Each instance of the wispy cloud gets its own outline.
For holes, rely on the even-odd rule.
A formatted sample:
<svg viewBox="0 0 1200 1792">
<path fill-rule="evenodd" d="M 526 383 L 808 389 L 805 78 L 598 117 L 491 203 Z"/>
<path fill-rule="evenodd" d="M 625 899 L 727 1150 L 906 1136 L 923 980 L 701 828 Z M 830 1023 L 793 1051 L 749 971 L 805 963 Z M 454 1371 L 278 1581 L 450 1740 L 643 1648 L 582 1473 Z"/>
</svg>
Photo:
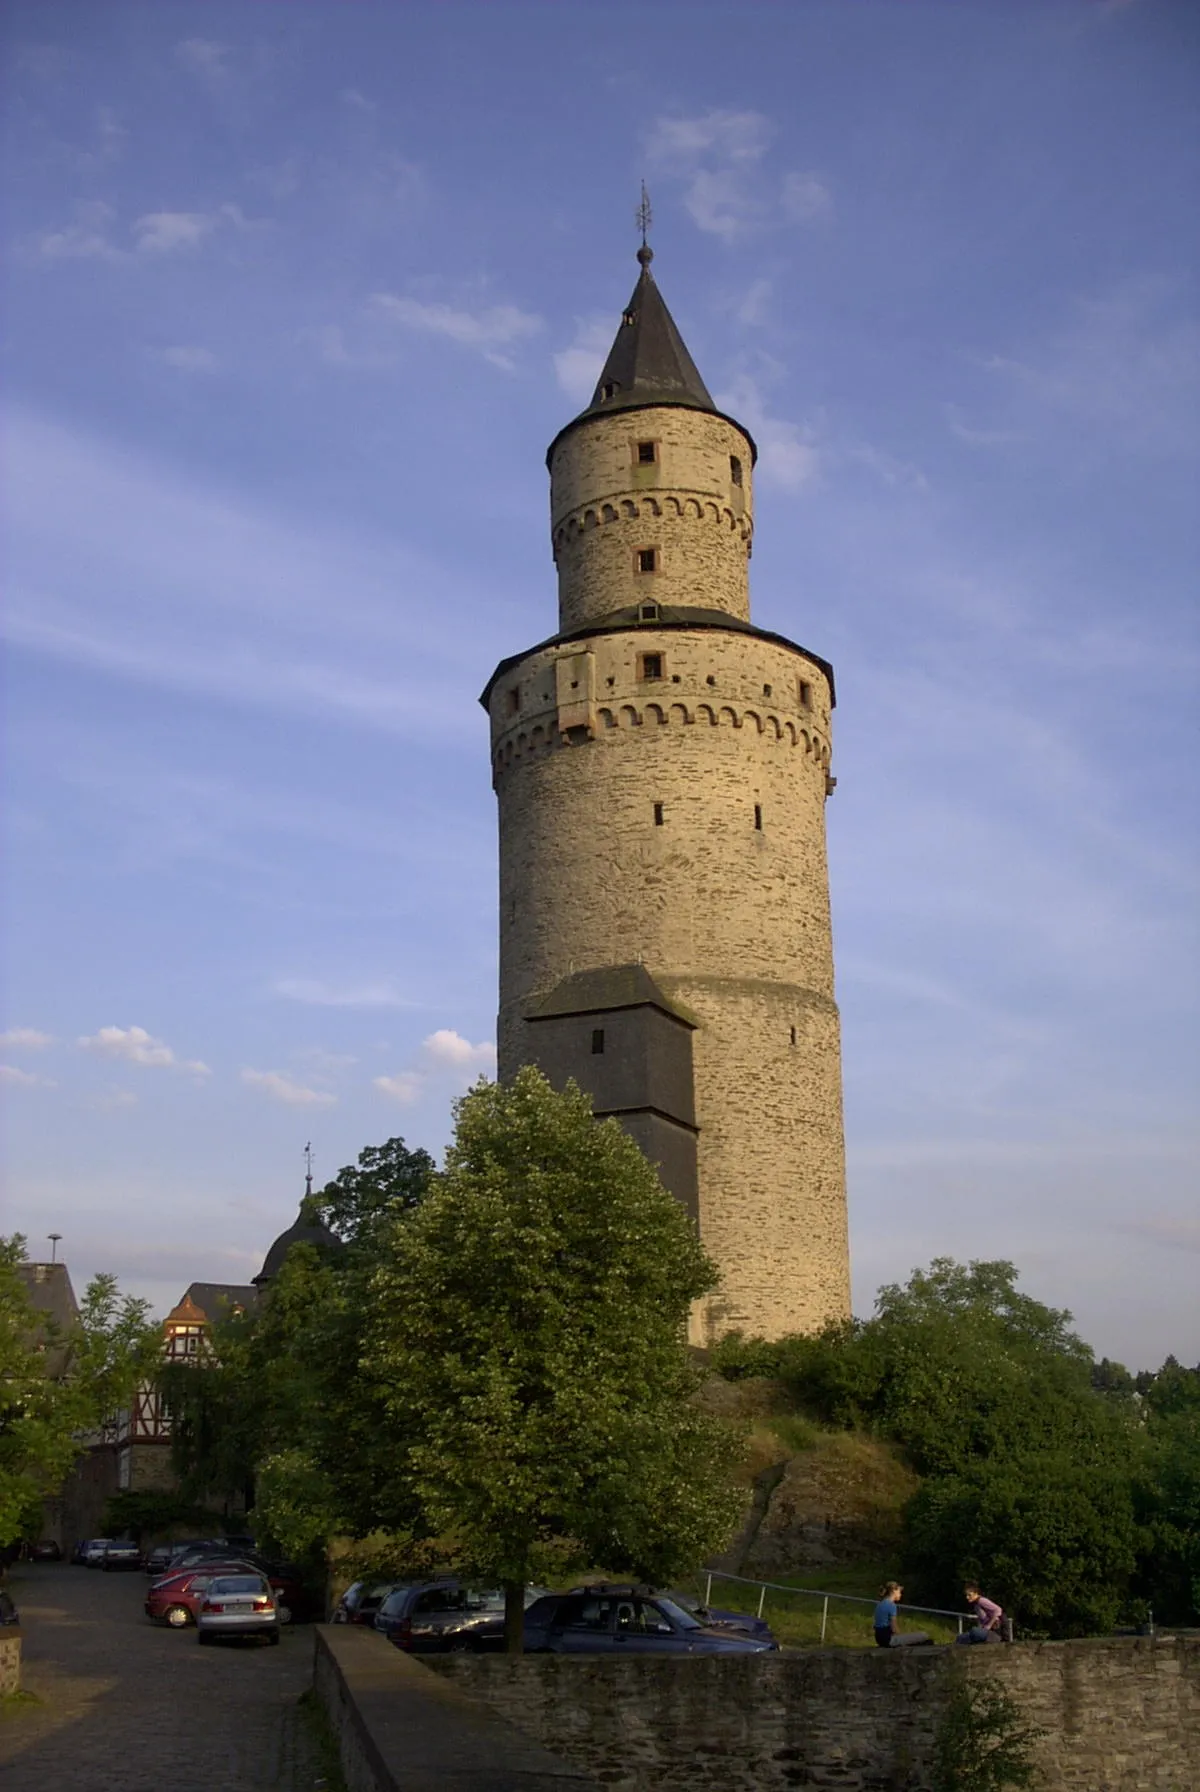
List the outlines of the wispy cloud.
<svg viewBox="0 0 1200 1792">
<path fill-rule="evenodd" d="M 544 326 L 542 318 L 512 305 L 491 306 L 473 310 L 437 302 L 427 303 L 415 298 L 384 293 L 372 294 L 372 303 L 394 322 L 406 328 L 445 338 L 481 353 L 486 360 L 506 370 L 512 370 L 513 360 L 503 350 L 540 332 Z"/>
<path fill-rule="evenodd" d="M 792 170 L 779 175 L 765 165 L 774 133 L 770 122 L 761 112 L 715 109 L 701 115 L 660 118 L 650 132 L 646 147 L 649 168 L 683 183 L 685 206 L 699 228 L 731 244 L 752 231 L 775 225 L 809 223 L 831 210 L 832 199 L 827 185 L 812 171 Z"/>
<path fill-rule="evenodd" d="M 151 350 L 153 357 L 167 365 L 184 372 L 201 373 L 212 371 L 218 366 L 218 358 L 211 350 L 200 345 L 182 344 Z"/>
<path fill-rule="evenodd" d="M 772 416 L 760 387 L 752 377 L 743 374 L 725 393 L 719 394 L 717 402 L 722 409 L 744 422 L 757 443 L 760 453 L 757 478 L 786 491 L 798 491 L 815 480 L 820 470 L 821 458 L 812 431 L 808 426 Z"/>
<path fill-rule="evenodd" d="M 552 356 L 558 385 L 573 401 L 583 404 L 590 398 L 595 388 L 613 337 L 613 323 L 611 317 L 598 315 L 575 320 L 575 335 L 572 344 Z"/>
<path fill-rule="evenodd" d="M 80 1037 L 77 1043 L 82 1049 L 105 1056 L 121 1059 L 143 1068 L 171 1068 L 202 1077 L 212 1074 L 203 1061 L 179 1059 L 172 1048 L 140 1026 L 125 1028 L 106 1026 L 93 1035 Z"/>
<path fill-rule="evenodd" d="M 338 1098 L 334 1094 L 302 1084 L 283 1073 L 246 1068 L 241 1071 L 241 1081 L 248 1086 L 260 1090 L 272 1099 L 289 1106 L 314 1107 L 325 1107 L 335 1105 Z"/>
<path fill-rule="evenodd" d="M 53 1036 L 37 1029 L 22 1027 L 15 1027 L 0 1033 L 0 1048 L 18 1050 L 43 1050 L 54 1043 Z"/>
<path fill-rule="evenodd" d="M 52 1080 L 9 1064 L 0 1064 L 0 1083 L 15 1087 L 56 1087 Z"/>
<path fill-rule="evenodd" d="M 489 1041 L 473 1043 L 452 1029 L 438 1029 L 423 1040 L 417 1065 L 372 1080 L 375 1088 L 404 1105 L 411 1105 L 422 1098 L 434 1084 L 442 1083 L 450 1076 L 458 1087 L 465 1087 L 474 1075 L 493 1070 L 496 1056 L 494 1045 Z"/>
<path fill-rule="evenodd" d="M 175 59 L 185 69 L 209 83 L 223 82 L 230 73 L 230 47 L 220 41 L 198 37 L 192 37 L 179 42 L 175 47 Z"/>
<path fill-rule="evenodd" d="M 162 211 L 142 215 L 135 220 L 132 227 L 137 252 L 151 254 L 169 253 L 182 248 L 193 248 L 213 232 L 219 220 L 219 214 Z"/>
<path fill-rule="evenodd" d="M 118 228 L 115 210 L 104 201 L 79 202 L 73 223 L 39 232 L 25 247 L 25 254 L 49 263 L 91 259 L 123 263 L 141 258 L 152 259 L 195 250 L 219 232 L 230 228 L 243 231 L 263 227 L 246 217 L 239 206 L 228 202 L 209 212 L 163 210 L 141 214 L 127 226 Z"/>
<path fill-rule="evenodd" d="M 276 981 L 272 987 L 275 994 L 296 1002 L 321 1007 L 357 1009 L 405 1009 L 416 1005 L 388 982 L 339 984 L 330 984 L 317 979 L 284 978 Z"/>
</svg>

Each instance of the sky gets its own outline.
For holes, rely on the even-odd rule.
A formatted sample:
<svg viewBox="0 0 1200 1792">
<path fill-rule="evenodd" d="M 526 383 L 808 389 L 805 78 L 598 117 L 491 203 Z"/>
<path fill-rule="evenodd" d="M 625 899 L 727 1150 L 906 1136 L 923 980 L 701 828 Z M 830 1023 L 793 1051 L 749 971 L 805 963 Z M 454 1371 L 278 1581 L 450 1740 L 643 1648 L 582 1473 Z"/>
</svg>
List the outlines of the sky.
<svg viewBox="0 0 1200 1792">
<path fill-rule="evenodd" d="M 838 686 L 829 841 L 844 1062 L 855 1309 L 936 1256 L 1012 1259 L 1029 1293 L 1070 1310 L 1096 1350 L 1140 1367 L 1200 1358 L 1196 993 L 1197 133 L 1200 15 L 1186 0 L 791 0 L 791 4 L 319 4 L 10 0 L 3 13 L 3 421 L 4 723 L 3 1222 L 43 1255 L 54 1230 L 77 1285 L 102 1268 L 164 1313 L 192 1279 L 246 1280 L 296 1210 L 311 1138 L 318 1184 L 390 1135 L 441 1151 L 454 1097 L 495 1064 L 496 825 L 481 690 L 495 663 L 551 633 L 555 615 L 544 449 L 586 400 L 634 279 L 639 181 L 651 190 L 656 277 L 710 390 L 758 439 L 753 616 L 835 662 Z"/>
</svg>

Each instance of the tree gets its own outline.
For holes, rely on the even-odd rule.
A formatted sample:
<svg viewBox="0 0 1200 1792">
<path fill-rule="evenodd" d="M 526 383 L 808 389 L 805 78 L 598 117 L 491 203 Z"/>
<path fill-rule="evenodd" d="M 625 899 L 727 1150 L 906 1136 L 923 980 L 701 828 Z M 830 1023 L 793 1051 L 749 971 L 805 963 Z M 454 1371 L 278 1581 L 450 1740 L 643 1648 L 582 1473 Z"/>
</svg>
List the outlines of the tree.
<svg viewBox="0 0 1200 1792">
<path fill-rule="evenodd" d="M 393 1137 L 378 1147 L 367 1147 L 360 1153 L 356 1166 L 346 1166 L 315 1196 L 315 1209 L 324 1223 L 350 1245 L 370 1245 L 386 1225 L 416 1208 L 424 1197 L 435 1169 L 434 1160 L 423 1150 L 409 1151 L 401 1137 Z"/>
<path fill-rule="evenodd" d="M 1034 1749 L 1046 1732 L 1028 1722 L 1012 1695 L 993 1680 L 969 1681 L 961 1673 L 957 1675 L 936 1735 L 931 1792 L 1002 1792 L 1006 1789 L 1030 1788 L 1043 1782 L 1034 1757 Z"/>
<path fill-rule="evenodd" d="M 62 1331 L 32 1305 L 19 1267 L 27 1260 L 24 1238 L 18 1234 L 0 1240 L 0 1547 L 25 1536 L 40 1519 L 42 1498 L 56 1491 L 84 1446 L 82 1438 L 130 1400 L 136 1388 L 152 1371 L 160 1345 L 159 1331 L 148 1322 L 148 1303 L 120 1295 L 115 1278 L 103 1274 L 92 1279 L 85 1292 L 77 1325 Z"/>
<path fill-rule="evenodd" d="M 1146 1432 L 1145 1462 L 1135 1488 L 1136 1509 L 1142 1528 L 1136 1589 L 1158 1618 L 1170 1623 L 1192 1624 L 1200 1618 L 1200 1367 L 1186 1370 L 1170 1357 L 1156 1375 L 1146 1377 L 1143 1398 Z"/>
<path fill-rule="evenodd" d="M 462 1567 L 505 1584 L 507 1648 L 522 1649 L 524 1584 L 592 1565 L 662 1583 L 698 1563 L 725 1541 L 739 1510 L 730 1472 L 735 1444 L 727 1428 L 689 1403 L 697 1381 L 684 1340 L 689 1305 L 716 1282 L 694 1227 L 633 1142 L 613 1121 L 595 1122 L 588 1099 L 572 1084 L 561 1095 L 528 1066 L 508 1086 L 480 1083 L 456 1105 L 456 1136 L 441 1176 L 403 1224 L 394 1225 L 373 1288 L 378 1310 L 363 1356 L 406 1443 L 407 1471 L 429 1531 Z"/>
</svg>

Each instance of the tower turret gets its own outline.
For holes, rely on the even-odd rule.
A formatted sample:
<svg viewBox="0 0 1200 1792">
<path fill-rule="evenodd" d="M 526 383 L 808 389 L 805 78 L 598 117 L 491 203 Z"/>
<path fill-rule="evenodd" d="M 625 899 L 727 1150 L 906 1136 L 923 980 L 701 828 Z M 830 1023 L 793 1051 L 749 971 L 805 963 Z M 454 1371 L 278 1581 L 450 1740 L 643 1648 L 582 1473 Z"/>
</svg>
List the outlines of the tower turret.
<svg viewBox="0 0 1200 1792">
<path fill-rule="evenodd" d="M 757 449 L 745 428 L 717 411 L 652 276 L 650 248 L 640 249 L 641 271 L 589 406 L 560 432 L 549 449 L 552 542 L 559 576 L 559 625 L 564 631 L 598 619 L 622 606 L 647 602 L 695 604 L 702 592 L 705 605 L 744 619 L 749 617 L 748 566 L 752 532 L 752 471 Z"/>
<path fill-rule="evenodd" d="M 643 243 L 640 275 L 591 402 L 550 444 L 552 538 L 559 579 L 559 632 L 499 666 L 485 690 L 500 818 L 500 1076 L 536 1061 L 559 1086 L 571 1076 L 631 1133 L 696 1220 L 723 1282 L 694 1320 L 698 1343 L 734 1328 L 773 1336 L 849 1315 L 849 1289 L 840 1078 L 824 824 L 829 777 L 833 671 L 819 656 L 751 623 L 748 580 L 755 446 L 746 429 L 717 410 L 650 273 L 651 252 Z"/>
</svg>

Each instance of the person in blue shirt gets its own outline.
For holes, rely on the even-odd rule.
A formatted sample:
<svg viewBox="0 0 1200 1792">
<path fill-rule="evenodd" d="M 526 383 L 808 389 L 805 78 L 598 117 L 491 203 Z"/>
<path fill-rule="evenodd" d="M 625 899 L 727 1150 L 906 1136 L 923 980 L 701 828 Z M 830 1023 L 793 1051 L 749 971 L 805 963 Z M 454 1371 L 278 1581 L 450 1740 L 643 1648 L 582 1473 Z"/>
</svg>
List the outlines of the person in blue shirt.
<svg viewBox="0 0 1200 1792">
<path fill-rule="evenodd" d="M 902 1584 L 892 1581 L 885 1586 L 874 1614 L 874 1635 L 877 1646 L 884 1647 L 927 1645 L 931 1643 L 930 1636 L 920 1632 L 900 1633 L 898 1629 L 898 1608 L 903 1592 Z"/>
</svg>

